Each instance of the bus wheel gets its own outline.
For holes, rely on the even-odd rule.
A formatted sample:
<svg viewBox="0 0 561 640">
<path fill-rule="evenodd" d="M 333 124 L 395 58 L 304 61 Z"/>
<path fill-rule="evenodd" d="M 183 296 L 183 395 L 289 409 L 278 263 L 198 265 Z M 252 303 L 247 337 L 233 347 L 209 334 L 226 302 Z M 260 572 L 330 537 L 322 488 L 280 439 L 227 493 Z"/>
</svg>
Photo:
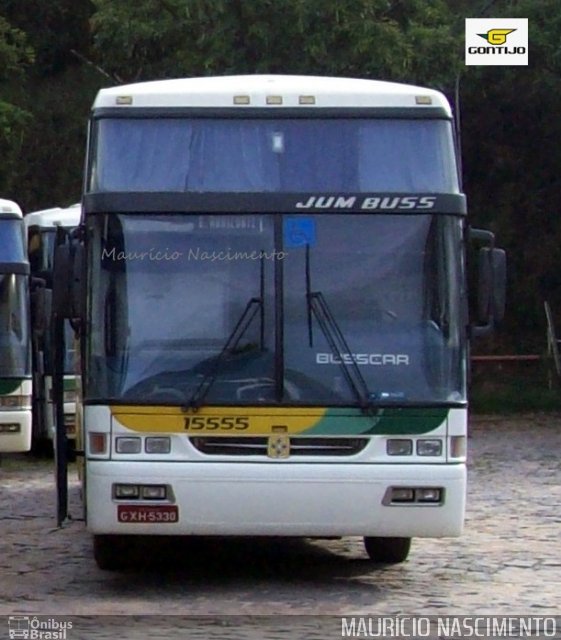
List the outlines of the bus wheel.
<svg viewBox="0 0 561 640">
<path fill-rule="evenodd" d="M 130 551 L 126 537 L 118 535 L 93 535 L 93 550 L 94 558 L 98 567 L 103 570 L 114 571 L 122 570 L 129 566 L 130 559 Z"/>
<path fill-rule="evenodd" d="M 364 545 L 369 557 L 372 561 L 377 563 L 394 564 L 404 562 L 407 558 L 410 550 L 411 542 L 411 538 L 391 537 L 364 537 Z"/>
</svg>

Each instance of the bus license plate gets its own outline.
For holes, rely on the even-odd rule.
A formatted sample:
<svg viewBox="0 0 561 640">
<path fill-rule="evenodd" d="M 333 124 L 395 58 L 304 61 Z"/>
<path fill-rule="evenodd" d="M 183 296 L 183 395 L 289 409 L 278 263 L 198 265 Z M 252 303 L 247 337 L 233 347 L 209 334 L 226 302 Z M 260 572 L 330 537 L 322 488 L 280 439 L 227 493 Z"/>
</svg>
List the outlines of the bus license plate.
<svg viewBox="0 0 561 640">
<path fill-rule="evenodd" d="M 117 509 L 118 521 L 122 523 L 136 523 L 140 524 L 153 523 L 177 523 L 179 520 L 178 511 L 178 507 L 174 505 L 118 505 Z"/>
</svg>

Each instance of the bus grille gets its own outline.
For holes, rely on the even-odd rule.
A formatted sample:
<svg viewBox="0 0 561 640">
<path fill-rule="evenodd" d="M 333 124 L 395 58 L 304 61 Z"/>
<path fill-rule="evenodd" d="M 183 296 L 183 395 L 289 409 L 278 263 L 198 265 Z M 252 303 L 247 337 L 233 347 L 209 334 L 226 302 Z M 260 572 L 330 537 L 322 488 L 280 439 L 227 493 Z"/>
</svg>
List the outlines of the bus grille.
<svg viewBox="0 0 561 640">
<path fill-rule="evenodd" d="M 355 455 L 362 451 L 368 443 L 369 438 L 332 437 L 328 438 L 310 437 L 290 437 L 290 457 L 297 456 L 334 456 L 338 457 Z M 190 437 L 190 442 L 197 450 L 206 455 L 257 456 L 267 456 L 268 446 L 268 437 L 202 437 Z"/>
</svg>

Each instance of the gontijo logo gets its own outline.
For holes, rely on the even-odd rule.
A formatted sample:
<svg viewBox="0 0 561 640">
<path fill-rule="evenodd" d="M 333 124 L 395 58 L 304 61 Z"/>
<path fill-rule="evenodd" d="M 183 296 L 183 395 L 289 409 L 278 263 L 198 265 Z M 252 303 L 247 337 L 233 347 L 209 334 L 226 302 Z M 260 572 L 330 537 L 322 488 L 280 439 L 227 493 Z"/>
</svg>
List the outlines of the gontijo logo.
<svg viewBox="0 0 561 640">
<path fill-rule="evenodd" d="M 489 43 L 493 45 L 502 45 L 506 43 L 507 36 L 513 32 L 517 29 L 490 29 L 486 34 L 477 34 L 483 38 Z"/>
<path fill-rule="evenodd" d="M 528 19 L 484 19 L 466 19 L 466 42 L 465 57 L 466 65 L 528 65 Z"/>
</svg>

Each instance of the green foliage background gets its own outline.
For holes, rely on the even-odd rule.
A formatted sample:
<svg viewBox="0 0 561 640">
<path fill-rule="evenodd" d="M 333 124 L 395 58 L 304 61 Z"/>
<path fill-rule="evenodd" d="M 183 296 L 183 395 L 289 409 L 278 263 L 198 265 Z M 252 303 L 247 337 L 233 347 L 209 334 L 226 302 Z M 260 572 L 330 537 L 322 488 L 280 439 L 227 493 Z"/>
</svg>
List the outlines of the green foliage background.
<svg viewBox="0 0 561 640">
<path fill-rule="evenodd" d="M 456 84 L 460 86 L 464 177 L 472 224 L 493 229 L 509 255 L 508 315 L 502 331 L 478 346 L 478 350 L 517 353 L 542 352 L 545 342 L 543 299 L 548 299 L 561 316 L 561 125 L 561 3 L 557 0 L 55 0 L 0 0 L 0 196 L 17 200 L 26 211 L 75 202 L 80 196 L 87 116 L 96 91 L 103 86 L 170 77 L 242 73 L 288 73 L 363 77 L 423 84 L 442 90 L 454 102 Z M 463 61 L 464 21 L 465 17 L 527 17 L 530 25 L 529 67 L 465 67 Z"/>
</svg>

